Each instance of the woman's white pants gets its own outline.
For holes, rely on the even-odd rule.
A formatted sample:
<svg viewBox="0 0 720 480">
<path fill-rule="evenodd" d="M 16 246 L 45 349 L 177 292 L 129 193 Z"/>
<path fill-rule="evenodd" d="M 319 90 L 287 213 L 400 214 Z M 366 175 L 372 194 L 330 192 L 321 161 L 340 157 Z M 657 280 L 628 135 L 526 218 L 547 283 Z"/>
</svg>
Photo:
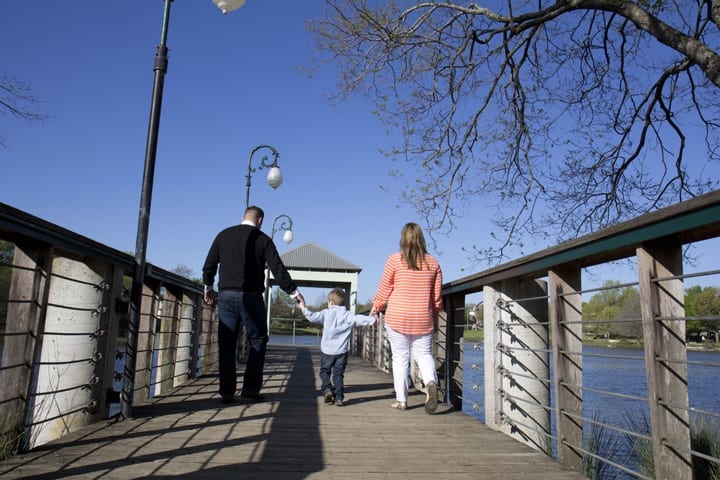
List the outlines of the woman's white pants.
<svg viewBox="0 0 720 480">
<path fill-rule="evenodd" d="M 397 402 L 407 402 L 410 355 L 417 363 L 423 383 L 427 385 L 432 382 L 437 383 L 435 361 L 432 355 L 432 346 L 433 332 L 422 335 L 408 335 L 397 332 L 386 325 L 386 329 L 391 346 L 394 387 Z"/>
</svg>

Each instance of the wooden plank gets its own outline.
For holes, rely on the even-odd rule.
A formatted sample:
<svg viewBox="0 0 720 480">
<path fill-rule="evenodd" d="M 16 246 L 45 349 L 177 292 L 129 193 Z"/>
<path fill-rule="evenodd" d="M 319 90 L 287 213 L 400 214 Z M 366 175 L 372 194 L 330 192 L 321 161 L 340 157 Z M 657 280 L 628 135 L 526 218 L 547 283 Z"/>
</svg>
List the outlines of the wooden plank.
<svg viewBox="0 0 720 480">
<path fill-rule="evenodd" d="M 394 398 L 391 376 L 377 370 L 357 357 L 351 357 L 346 374 L 346 406 L 325 405 L 319 394 L 319 352 L 316 347 L 270 346 L 268 351 L 264 391 L 268 398 L 266 402 L 255 404 L 240 402 L 229 405 L 220 405 L 216 376 L 203 376 L 173 390 L 166 395 L 134 406 L 133 418 L 116 422 L 111 420 L 96 424 L 28 453 L 0 463 L 0 477 L 7 480 L 32 478 L 37 480 L 62 478 L 85 479 L 173 478 L 190 479 L 383 479 L 394 478 L 435 479 L 452 475 L 452 479 L 583 479 L 580 474 L 563 470 L 551 458 L 486 427 L 472 417 L 441 404 L 436 415 L 424 414 L 424 395 L 418 392 L 410 393 L 408 411 L 399 411 L 388 407 Z"/>
</svg>

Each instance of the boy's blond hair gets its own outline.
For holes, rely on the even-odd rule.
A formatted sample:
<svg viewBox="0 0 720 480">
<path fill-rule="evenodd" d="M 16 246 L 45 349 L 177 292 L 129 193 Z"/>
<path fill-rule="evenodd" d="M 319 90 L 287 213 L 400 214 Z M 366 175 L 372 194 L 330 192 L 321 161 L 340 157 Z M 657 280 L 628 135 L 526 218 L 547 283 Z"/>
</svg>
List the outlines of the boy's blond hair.
<svg viewBox="0 0 720 480">
<path fill-rule="evenodd" d="M 346 297 L 344 290 L 340 288 L 335 288 L 330 291 L 327 298 L 329 303 L 331 302 L 335 305 L 341 306 L 345 305 L 345 301 Z"/>
</svg>

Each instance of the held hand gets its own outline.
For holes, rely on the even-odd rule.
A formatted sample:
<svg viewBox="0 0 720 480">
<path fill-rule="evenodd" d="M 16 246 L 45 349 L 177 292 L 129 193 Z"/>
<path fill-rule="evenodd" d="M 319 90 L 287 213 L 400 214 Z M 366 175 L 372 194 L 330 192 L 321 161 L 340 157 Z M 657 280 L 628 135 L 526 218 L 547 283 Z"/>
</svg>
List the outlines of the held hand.
<svg viewBox="0 0 720 480">
<path fill-rule="evenodd" d="M 305 302 L 304 298 L 302 294 L 298 293 L 298 294 L 295 298 L 301 309 L 305 308 Z"/>
</svg>

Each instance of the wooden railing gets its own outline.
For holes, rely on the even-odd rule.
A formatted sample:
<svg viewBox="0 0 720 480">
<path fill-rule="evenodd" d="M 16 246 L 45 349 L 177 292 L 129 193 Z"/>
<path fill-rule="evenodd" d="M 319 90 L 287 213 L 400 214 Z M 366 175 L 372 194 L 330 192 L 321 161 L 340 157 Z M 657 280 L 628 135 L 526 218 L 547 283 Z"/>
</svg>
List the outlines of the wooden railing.
<svg viewBox="0 0 720 480">
<path fill-rule="evenodd" d="M 613 463 L 587 447 L 587 425 L 599 422 L 584 408 L 583 359 L 583 328 L 591 321 L 583 316 L 583 296 L 593 290 L 581 288 L 583 269 L 626 258 L 636 265 L 641 306 L 642 341 L 648 394 L 642 399 L 650 414 L 650 432 L 630 432 L 653 445 L 655 478 L 691 478 L 695 461 L 719 462 L 718 458 L 694 449 L 691 443 L 692 415 L 688 391 L 688 366 L 685 334 L 683 246 L 716 237 L 720 231 L 720 191 L 712 193 L 443 285 L 445 310 L 440 320 L 435 347 L 444 399 L 459 409 L 463 401 L 463 367 L 468 297 L 481 294 L 484 323 L 482 404 L 485 424 L 553 456 L 565 467 L 581 471 L 588 459 Z M 34 447 L 108 415 L 116 396 L 114 358 L 122 349 L 127 311 L 127 292 L 134 263 L 132 257 L 0 203 L 0 240 L 13 243 L 14 259 L 3 266 L 12 272 L 8 291 L 0 294 L 6 313 L 0 369 L 0 417 L 5 425 L 2 437 L 20 434 L 25 449 Z M 215 312 L 203 307 L 199 285 L 148 263 L 139 330 L 133 398 L 142 401 L 217 365 Z M 356 330 L 352 343 L 352 350 L 385 371 L 391 370 L 390 351 L 381 324 Z M 652 478 L 633 466 L 613 465 L 640 478 Z M 712 275 L 716 272 L 698 272 L 692 275 Z"/>
<path fill-rule="evenodd" d="M 107 418 L 118 399 L 117 377 L 124 373 L 115 366 L 124 362 L 129 290 L 134 262 L 133 257 L 6 205 L 0 203 L 0 240 L 5 242 L 5 261 L 0 267 L 10 277 L 3 284 L 7 291 L 0 291 L 2 356 L 0 367 L 0 441 L 4 446 L 17 442 L 19 449 L 29 449 L 55 439 L 84 425 Z M 216 329 L 214 311 L 203 307 L 201 288 L 190 280 L 147 264 L 139 327 L 133 397 L 134 403 L 159 394 L 213 367 L 217 360 L 215 335 Z"/>
<path fill-rule="evenodd" d="M 537 449 L 555 454 L 560 464 L 582 472 L 584 462 L 604 462 L 635 477 L 666 479 L 693 478 L 693 465 L 701 461 L 720 464 L 718 456 L 694 449 L 691 440 L 693 417 L 699 415 L 716 426 L 720 411 L 702 411 L 702 405 L 691 407 L 688 391 L 688 369 L 684 299 L 684 282 L 690 275 L 684 273 L 683 248 L 688 244 L 717 237 L 720 230 L 720 192 L 713 192 L 607 229 L 448 283 L 443 288 L 445 311 L 438 338 L 438 365 L 448 399 L 459 409 L 462 402 L 464 333 L 467 329 L 467 297 L 472 294 L 480 294 L 484 321 L 483 364 L 484 417 L 487 425 Z M 583 315 L 583 295 L 592 292 L 581 284 L 583 269 L 621 260 L 633 263 L 639 279 L 632 285 L 639 290 L 642 337 L 639 343 L 644 347 L 644 367 L 647 371 L 647 397 L 633 399 L 645 404 L 649 413 L 649 432 L 622 431 L 639 441 L 651 443 L 653 456 L 652 474 L 636 465 L 623 465 L 588 448 L 587 429 L 598 425 L 606 430 L 623 431 L 628 427 L 599 421 L 593 412 L 585 410 L 583 399 L 589 388 L 583 381 L 583 327 L 592 322 Z M 692 273 L 693 277 L 718 275 L 719 270 Z M 715 442 L 720 442 L 720 430 L 715 429 Z M 598 392 L 621 396 L 624 392 Z"/>
</svg>

